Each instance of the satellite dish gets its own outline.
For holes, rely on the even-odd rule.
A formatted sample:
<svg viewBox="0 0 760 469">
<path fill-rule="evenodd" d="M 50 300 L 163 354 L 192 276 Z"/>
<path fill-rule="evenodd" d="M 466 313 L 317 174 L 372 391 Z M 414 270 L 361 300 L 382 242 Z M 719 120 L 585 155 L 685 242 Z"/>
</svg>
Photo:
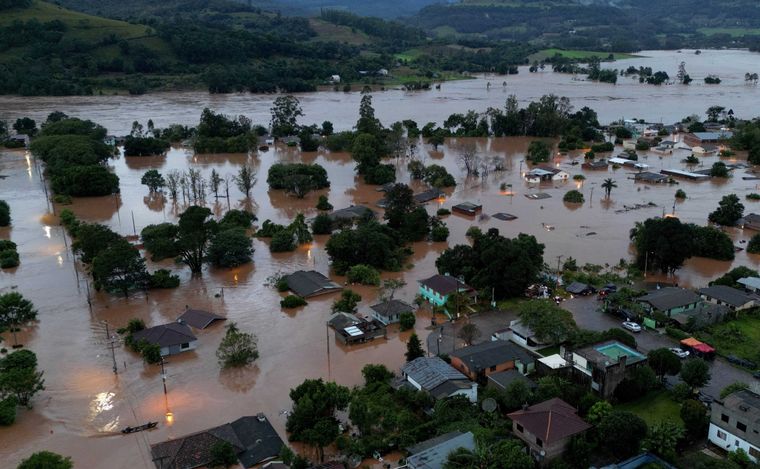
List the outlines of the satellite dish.
<svg viewBox="0 0 760 469">
<path fill-rule="evenodd" d="M 494 412 L 497 408 L 497 402 L 492 398 L 487 398 L 482 401 L 481 408 L 486 412 L 490 413 Z"/>
</svg>

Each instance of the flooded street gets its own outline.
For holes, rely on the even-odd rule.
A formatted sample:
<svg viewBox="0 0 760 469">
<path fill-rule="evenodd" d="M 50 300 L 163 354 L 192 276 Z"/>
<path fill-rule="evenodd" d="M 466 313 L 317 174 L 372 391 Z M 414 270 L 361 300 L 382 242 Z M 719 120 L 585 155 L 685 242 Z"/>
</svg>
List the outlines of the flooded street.
<svg viewBox="0 0 760 469">
<path fill-rule="evenodd" d="M 15 289 L 33 301 L 39 312 L 39 324 L 18 338 L 38 355 L 47 388 L 35 398 L 33 411 L 20 410 L 15 425 L 0 429 L 0 468 L 13 467 L 32 452 L 45 449 L 72 456 L 77 467 L 153 468 L 148 445 L 264 411 L 283 438 L 286 417 L 280 412 L 291 407 L 288 391 L 306 378 L 322 377 L 349 386 L 360 384 L 362 365 L 379 362 L 396 371 L 404 360 L 405 344 L 412 331 L 399 332 L 397 326 L 389 328 L 387 339 L 352 347 L 341 346 L 326 325 L 335 294 L 311 299 L 306 307 L 285 311 L 279 307 L 280 293 L 264 284 L 273 273 L 304 269 L 330 273 L 324 235 L 290 253 L 270 254 L 266 241 L 254 239 L 254 263 L 235 269 L 206 269 L 201 278 L 191 278 L 189 269 L 172 261 L 148 262 L 149 269 L 170 268 L 182 277 L 180 288 L 124 298 L 90 291 L 91 309 L 88 305 L 88 275 L 76 269 L 68 238 L 55 215 L 68 207 L 83 221 L 103 223 L 123 235 L 131 235 L 150 224 L 175 220 L 187 204 L 152 198 L 139 179 L 146 170 L 199 169 L 207 179 L 213 168 L 222 176 L 234 174 L 246 162 L 258 170 L 258 179 L 249 201 L 231 184 L 229 207 L 251 209 L 261 222 L 289 223 L 299 212 L 313 218 L 318 195 L 327 195 L 336 209 L 363 203 L 373 208 L 383 194 L 359 181 L 348 154 L 304 153 L 284 147 L 247 155 L 194 155 L 190 149 L 172 148 L 165 157 L 119 157 L 108 162 L 120 179 L 120 196 L 77 199 L 67 207 L 47 203 L 37 162 L 23 151 L 0 151 L 0 197 L 12 206 L 13 227 L 0 229 L 0 238 L 17 242 L 21 266 L 0 273 L 0 292 Z M 689 198 L 675 204 L 675 214 L 684 221 L 703 225 L 723 194 L 738 193 L 747 213 L 760 211 L 760 202 L 745 201 L 745 194 L 758 191 L 757 182 L 741 180 L 746 170 L 738 168 L 730 180 L 680 181 L 679 185 L 634 183 L 630 169 L 582 170 L 578 153 L 551 162 L 573 175 L 582 173 L 587 180 L 528 185 L 520 174 L 529 168 L 523 159 L 531 138 L 451 139 L 436 152 L 421 143 L 417 146 L 424 162 L 445 165 L 458 181 L 443 199 L 426 204 L 429 213 L 465 201 L 480 203 L 487 217 L 444 216 L 451 233 L 448 243 L 414 243 L 408 270 L 384 274 L 384 278 L 403 278 L 408 285 L 395 296 L 411 302 L 417 290 L 416 281 L 435 273 L 435 260 L 446 247 L 465 242 L 468 227 L 498 228 L 506 237 L 528 232 L 546 245 L 545 261 L 553 266 L 558 255 L 575 257 L 579 263 L 614 264 L 632 258 L 627 234 L 636 221 L 673 212 L 675 190 L 683 189 Z M 671 121 L 691 113 L 702 113 L 710 103 L 732 107 L 738 116 L 751 117 L 760 92 L 743 84 L 745 63 L 731 55 L 755 58 L 755 70 L 760 70 L 760 55 L 731 51 L 707 51 L 700 56 L 684 54 L 689 72 L 698 77 L 698 63 L 717 63 L 725 53 L 724 85 L 709 88 L 704 85 L 655 87 L 622 82 L 616 86 L 574 81 L 567 75 L 522 73 L 508 79 L 507 89 L 484 90 L 487 78 L 444 84 L 442 91 L 411 93 L 389 91 L 374 94 L 377 115 L 386 123 L 407 118 L 441 122 L 449 113 L 501 105 L 509 92 L 527 101 L 549 92 L 570 97 L 576 109 L 587 104 L 598 111 L 602 122 L 628 115 Z M 39 120 L 55 109 L 105 125 L 112 134 L 128 133 L 132 121 L 152 118 L 158 127 L 174 122 L 195 125 L 204 105 L 229 114 L 244 114 L 257 122 L 268 122 L 271 96 L 180 93 L 127 97 L 22 98 L 0 97 L 3 118 L 31 115 Z M 224 331 L 223 323 L 198 332 L 198 349 L 167 359 L 168 396 L 164 397 L 159 366 L 144 365 L 139 357 L 118 344 L 115 350 L 118 375 L 114 375 L 104 327 L 121 328 L 132 318 L 141 318 L 150 326 L 175 320 L 187 305 L 219 314 L 257 335 L 260 357 L 251 368 L 220 372 L 215 353 Z M 277 162 L 318 163 L 326 168 L 332 186 L 299 200 L 268 188 L 265 180 L 269 167 Z M 305 123 L 333 120 L 337 128 L 349 128 L 357 119 L 359 94 L 325 92 L 301 96 Z M 698 287 L 736 265 L 758 268 L 760 258 L 741 251 L 731 263 L 692 258 L 678 274 L 678 283 Z M 466 178 L 456 159 L 465 145 L 475 145 L 481 158 L 502 158 L 506 170 L 482 178 Z M 680 161 L 690 153 L 681 149 L 668 156 L 650 153 L 642 161 L 657 171 L 664 168 L 686 169 Z M 365 314 L 378 296 L 376 287 L 351 287 L 363 296 L 359 311 Z M 153 420 L 161 422 L 157 430 L 122 436 L 119 429 Z M 583 206 L 570 206 L 561 201 L 565 191 L 576 188 L 586 195 Z M 666 58 L 630 60 L 675 72 L 672 53 Z M 207 195 L 206 202 L 220 217 L 228 208 L 227 199 Z M 397 161 L 397 181 L 410 182 L 405 159 Z M 423 341 L 431 320 L 422 313 L 415 326 Z M 608 201 L 600 184 L 608 177 L 618 182 Z M 737 246 L 754 233 L 729 230 Z M 514 214 L 518 219 L 505 222 L 489 216 L 499 212 Z M 624 207 L 651 202 L 657 206 L 625 212 Z M 548 193 L 552 198 L 531 201 L 525 194 Z M 699 156 L 705 169 L 719 158 Z M 724 160 L 727 164 L 746 160 L 742 157 Z M 512 184 L 509 192 L 500 191 L 501 184 Z M 340 284 L 346 279 L 330 274 Z"/>
<path fill-rule="evenodd" d="M 527 66 L 520 67 L 519 75 L 501 76 L 478 76 L 473 79 L 443 83 L 440 90 L 410 91 L 395 89 L 373 93 L 376 116 L 386 125 L 402 119 L 414 119 L 421 127 L 427 122 L 442 123 L 451 113 L 461 113 L 471 109 L 482 113 L 490 107 L 503 108 L 508 95 L 515 94 L 522 106 L 549 93 L 570 98 L 576 110 L 586 105 L 597 111 L 601 123 L 605 124 L 621 118 L 642 118 L 654 122 L 673 123 L 690 114 L 702 115 L 709 105 L 721 105 L 733 110 L 737 116 L 754 116 L 760 97 L 760 87 L 745 84 L 744 75 L 748 72 L 760 72 L 760 54 L 741 50 L 706 50 L 696 56 L 693 51 L 685 50 L 680 53 L 673 51 L 642 51 L 637 58 L 602 64 L 608 68 L 623 69 L 629 66 L 646 66 L 665 71 L 675 80 L 679 62 L 685 61 L 687 71 L 695 81 L 689 86 L 639 84 L 637 77 L 620 77 L 617 84 L 596 83 L 584 80 L 585 76 L 552 73 L 550 66 L 541 73 L 529 73 Z M 212 95 L 205 92 L 168 92 L 134 96 L 27 97 L 0 96 L 0 116 L 7 120 L 28 116 L 43 122 L 49 112 L 56 110 L 95 121 L 109 129 L 111 134 L 120 135 L 128 133 L 134 120 L 146 121 L 151 117 L 158 128 L 175 123 L 196 126 L 201 110 L 206 107 L 231 115 L 245 114 L 255 123 L 267 125 L 270 119 L 270 109 L 275 95 L 234 94 Z M 334 123 L 336 130 L 350 129 L 355 123 L 361 94 L 330 91 L 298 94 L 305 114 L 304 122 L 321 124 L 325 119 Z M 709 74 L 717 74 L 722 80 L 721 85 L 705 85 L 702 79 Z"/>
</svg>

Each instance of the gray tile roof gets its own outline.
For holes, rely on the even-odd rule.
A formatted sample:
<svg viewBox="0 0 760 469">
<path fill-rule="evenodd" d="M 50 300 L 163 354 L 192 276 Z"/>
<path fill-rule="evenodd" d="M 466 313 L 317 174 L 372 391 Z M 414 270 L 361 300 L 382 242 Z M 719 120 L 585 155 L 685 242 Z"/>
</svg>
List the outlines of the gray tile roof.
<svg viewBox="0 0 760 469">
<path fill-rule="evenodd" d="M 197 329 L 203 329 L 215 322 L 226 320 L 225 318 L 206 311 L 187 308 L 177 319 L 177 322 L 185 323 Z"/>
<path fill-rule="evenodd" d="M 406 312 L 414 312 L 414 307 L 401 300 L 394 299 L 370 306 L 371 309 L 381 316 L 388 317 Z"/>
<path fill-rule="evenodd" d="M 667 287 L 652 292 L 648 294 L 638 298 L 638 301 L 647 303 L 658 310 L 664 311 L 679 307 L 685 306 L 699 302 L 701 298 L 694 291 L 676 287 Z"/>
<path fill-rule="evenodd" d="M 580 294 L 587 290 L 589 287 L 589 285 L 581 282 L 573 282 L 565 288 L 566 291 L 573 294 Z"/>
<path fill-rule="evenodd" d="M 342 290 L 341 286 L 333 282 L 327 276 L 315 271 L 297 271 L 285 277 L 288 287 L 292 291 L 297 295 L 305 298 L 335 291 Z"/>
<path fill-rule="evenodd" d="M 407 459 L 407 464 L 410 469 L 442 469 L 447 460 L 449 454 L 459 448 L 464 448 L 471 450 L 475 450 L 475 442 L 474 435 L 470 432 L 462 434 L 449 434 L 451 437 L 439 443 L 424 450 L 411 455 Z"/>
<path fill-rule="evenodd" d="M 518 360 L 525 364 L 532 362 L 533 360 L 532 356 L 522 348 L 508 341 L 500 340 L 496 340 L 470 346 L 454 351 L 449 355 L 459 358 L 471 371 L 475 372 L 485 370 L 493 366 L 499 365 L 511 361 Z"/>
<path fill-rule="evenodd" d="M 158 345 L 161 347 L 168 347 L 198 340 L 187 325 L 176 323 L 170 323 L 168 324 L 160 325 L 145 329 L 134 333 L 133 337 L 136 342 L 144 340 L 152 344 Z"/>
<path fill-rule="evenodd" d="M 489 386 L 491 383 L 504 391 L 512 382 L 518 381 L 522 381 L 531 389 L 535 388 L 537 384 L 529 378 L 514 369 L 504 371 L 492 374 L 488 376 Z"/>
<path fill-rule="evenodd" d="M 419 357 L 412 361 L 405 364 L 401 369 L 402 373 L 408 376 L 421 386 L 424 390 L 429 391 L 450 380 L 462 380 L 469 381 L 467 377 L 447 363 L 442 359 L 438 357 Z"/>
<path fill-rule="evenodd" d="M 356 206 L 352 206 L 334 211 L 328 214 L 329 218 L 333 221 L 345 221 L 358 219 L 366 217 L 374 217 L 376 212 L 365 206 L 358 205 Z"/>
<path fill-rule="evenodd" d="M 458 286 L 460 290 L 470 290 L 470 287 L 453 276 L 436 274 L 426 279 L 420 280 L 419 283 L 444 296 L 456 291 Z"/>
<path fill-rule="evenodd" d="M 754 299 L 749 295 L 742 291 L 726 285 L 715 285 L 699 289 L 700 294 L 710 298 L 714 298 L 735 307 L 743 306 Z"/>
</svg>

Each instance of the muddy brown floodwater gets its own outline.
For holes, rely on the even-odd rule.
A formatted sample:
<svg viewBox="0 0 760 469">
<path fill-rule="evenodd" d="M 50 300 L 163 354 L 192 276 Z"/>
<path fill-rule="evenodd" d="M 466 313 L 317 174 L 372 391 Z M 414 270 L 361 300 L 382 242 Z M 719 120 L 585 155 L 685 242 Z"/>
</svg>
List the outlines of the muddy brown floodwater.
<svg viewBox="0 0 760 469">
<path fill-rule="evenodd" d="M 21 259 L 19 268 L 0 272 L 0 291 L 17 290 L 33 301 L 39 311 L 39 324 L 18 336 L 25 346 L 37 353 L 47 388 L 35 398 L 33 410 L 21 410 L 14 426 L 0 429 L 0 468 L 11 468 L 33 451 L 47 449 L 72 456 L 78 468 L 152 468 L 148 445 L 264 411 L 283 437 L 289 389 L 306 379 L 322 377 L 349 386 L 360 384 L 363 364 L 381 363 L 396 371 L 402 362 L 409 333 L 390 327 L 387 339 L 353 347 L 340 346 L 325 325 L 335 294 L 313 299 L 303 308 L 285 312 L 278 306 L 281 295 L 264 284 L 273 273 L 315 268 L 342 283 L 346 279 L 330 274 L 323 235 L 292 253 L 270 254 L 266 241 L 254 240 L 254 263 L 235 269 L 206 269 L 201 278 L 191 278 L 188 269 L 170 261 L 148 262 L 150 269 L 170 268 L 182 277 L 181 288 L 125 298 L 90 292 L 92 308 L 88 307 L 88 278 L 75 264 L 68 239 L 56 216 L 64 206 L 51 206 L 46 199 L 38 163 L 23 151 L 2 151 L 0 157 L 0 195 L 12 207 L 13 227 L 0 229 L 0 238 L 16 241 Z M 430 214 L 463 201 L 479 202 L 488 216 L 503 211 L 519 217 L 512 221 L 451 215 L 444 219 L 452 232 L 448 243 L 414 243 L 409 268 L 399 273 L 383 273 L 384 278 L 403 278 L 408 284 L 397 296 L 412 301 L 419 280 L 435 272 L 435 260 L 445 247 L 464 242 L 467 227 L 498 228 L 506 237 L 529 232 L 546 245 L 545 262 L 556 263 L 556 256 L 572 256 L 582 263 L 612 264 L 632 256 L 627 233 L 636 221 L 673 212 L 675 189 L 682 188 L 689 198 L 675 204 L 675 214 L 685 221 L 703 224 L 723 194 L 738 193 L 749 212 L 760 210 L 758 203 L 744 200 L 745 194 L 758 191 L 757 181 L 743 181 L 740 168 L 729 181 L 681 181 L 678 186 L 635 183 L 629 170 L 587 171 L 572 163 L 576 153 L 551 162 L 572 174 L 584 174 L 586 181 L 528 185 L 520 176 L 528 167 L 523 160 L 530 138 L 451 139 L 437 152 L 420 143 L 419 152 L 426 163 L 442 164 L 457 177 L 457 187 L 426 206 Z M 174 221 L 188 203 L 151 198 L 139 179 L 146 170 L 199 169 L 207 178 L 213 168 L 222 175 L 233 175 L 244 162 L 257 167 L 259 178 L 249 201 L 233 186 L 229 206 L 254 210 L 260 221 L 289 222 L 298 212 L 313 217 L 318 196 L 327 195 L 336 209 L 359 203 L 373 206 L 381 197 L 375 186 L 367 186 L 356 176 L 350 155 L 325 152 L 303 153 L 286 147 L 248 155 L 195 155 L 185 148 L 172 148 L 165 157 L 116 158 L 109 163 L 122 182 L 120 196 L 76 199 L 70 207 L 83 221 L 104 223 L 123 235 L 131 235 L 152 223 Z M 221 323 L 197 334 L 200 342 L 196 351 L 168 358 L 167 367 L 168 396 L 164 397 L 159 367 L 147 365 L 121 345 L 115 347 L 119 375 L 114 375 L 105 333 L 105 321 L 113 330 L 135 316 L 152 325 L 173 321 L 186 306 L 211 310 L 257 335 L 260 357 L 251 368 L 221 372 L 214 355 L 225 328 Z M 107 124 L 112 134 L 128 129 L 134 119 L 145 121 L 158 113 L 171 123 L 180 112 L 194 125 L 201 107 L 190 94 L 174 98 L 188 101 L 172 108 L 163 96 L 138 97 L 165 105 L 138 110 L 130 97 L 118 97 L 125 109 L 107 107 L 113 98 L 71 98 L 72 106 L 62 110 Z M 319 163 L 326 168 L 332 186 L 299 200 L 268 189 L 265 181 L 268 168 L 277 161 Z M 738 264 L 757 268 L 760 258 L 740 252 L 732 263 L 693 258 L 678 273 L 678 283 L 697 286 Z M 481 158 L 500 158 L 506 170 L 481 178 L 466 178 L 456 159 L 463 145 L 475 145 Z M 54 98 L 2 98 L 0 107 L 24 116 L 32 109 L 42 117 L 67 101 Z M 341 125 L 346 129 L 356 118 L 355 95 L 326 94 L 314 96 L 336 96 L 335 113 L 345 116 Z M 657 169 L 686 167 L 680 162 L 689 152 L 681 151 L 663 157 L 650 152 L 642 161 Z M 118 429 L 152 420 L 162 422 L 155 431 L 122 436 Z M 413 116 L 423 123 L 454 111 L 449 105 L 433 106 Z M 561 202 L 564 192 L 577 187 L 587 200 L 576 208 Z M 363 298 L 359 311 L 366 313 L 378 294 L 375 288 L 355 287 Z M 641 104 L 654 112 L 686 114 L 640 96 Z M 206 196 L 206 203 L 219 216 L 228 209 L 227 200 Z M 418 97 L 395 94 L 400 104 L 397 118 L 405 118 L 404 105 L 416 106 Z M 601 184 L 608 177 L 618 182 L 609 200 L 605 200 Z M 226 104 L 235 99 L 241 107 L 270 98 L 222 97 Z M 752 234 L 729 228 L 729 234 L 738 246 Z M 409 182 L 405 160 L 396 161 L 399 182 Z M 306 115 L 304 122 L 320 121 L 321 115 L 334 109 L 323 99 L 324 112 Z M 423 312 L 415 328 L 423 338 L 430 320 Z M 544 191 L 552 198 L 532 201 L 524 195 Z M 625 212 L 624 207 L 650 202 L 658 206 Z M 757 91 L 742 87 L 746 106 Z M 701 164 L 708 168 L 718 157 L 704 157 Z M 618 106 L 618 114 L 631 115 L 625 103 Z M 443 86 L 470 86 L 476 80 Z M 376 102 L 383 103 L 389 94 L 379 93 Z M 512 184 L 509 192 L 500 191 L 501 184 Z M 470 107 L 459 101 L 456 112 Z M 701 100 L 698 109 L 712 103 Z"/>
<path fill-rule="evenodd" d="M 640 51 L 640 57 L 602 64 L 606 67 L 618 69 L 647 66 L 655 71 L 662 70 L 675 78 L 680 61 L 685 61 L 687 71 L 694 80 L 689 86 L 675 85 L 652 86 L 638 83 L 638 78 L 620 77 L 616 85 L 586 81 L 584 76 L 552 73 L 549 68 L 539 73 L 528 73 L 528 67 L 520 67 L 519 74 L 510 76 L 478 75 L 474 79 L 443 83 L 440 90 L 414 91 L 391 89 L 373 94 L 377 117 L 386 125 L 402 119 L 414 119 L 421 126 L 430 121 L 441 123 L 451 114 L 465 112 L 470 109 L 483 113 L 490 107 L 503 108 L 508 95 L 515 94 L 522 106 L 549 93 L 570 98 L 575 109 L 587 106 L 597 111 L 601 122 L 606 123 L 622 118 L 643 118 L 653 122 L 673 123 L 690 114 L 702 115 L 709 105 L 721 105 L 733 110 L 738 117 L 754 117 L 757 111 L 755 103 L 760 102 L 760 87 L 745 84 L 744 73 L 760 71 L 760 54 L 742 50 L 706 50 L 696 56 L 693 50 L 675 51 Z M 128 133 L 134 120 L 145 122 L 151 117 L 158 128 L 177 123 L 196 126 L 202 109 L 206 107 L 231 115 L 245 114 L 255 123 L 268 124 L 274 95 L 230 94 L 219 95 L 202 92 L 168 92 L 137 96 L 27 97 L 0 96 L 0 117 L 9 120 L 29 116 L 43 122 L 49 111 L 58 110 L 100 123 L 116 136 Z M 355 124 L 361 95 L 357 93 L 323 92 L 298 94 L 308 123 L 332 122 L 337 130 L 347 130 Z M 718 74 L 723 82 L 719 85 L 705 85 L 702 79 L 709 74 Z"/>
</svg>

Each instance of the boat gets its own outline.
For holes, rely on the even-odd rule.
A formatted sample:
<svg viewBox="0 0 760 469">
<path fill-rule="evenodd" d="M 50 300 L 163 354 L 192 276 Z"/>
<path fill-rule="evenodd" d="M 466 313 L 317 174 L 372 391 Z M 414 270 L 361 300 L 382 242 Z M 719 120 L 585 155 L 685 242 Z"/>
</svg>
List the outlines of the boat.
<svg viewBox="0 0 760 469">
<path fill-rule="evenodd" d="M 148 422 L 148 423 L 134 427 L 127 426 L 120 431 L 124 434 L 128 434 L 156 428 L 159 422 Z"/>
</svg>

